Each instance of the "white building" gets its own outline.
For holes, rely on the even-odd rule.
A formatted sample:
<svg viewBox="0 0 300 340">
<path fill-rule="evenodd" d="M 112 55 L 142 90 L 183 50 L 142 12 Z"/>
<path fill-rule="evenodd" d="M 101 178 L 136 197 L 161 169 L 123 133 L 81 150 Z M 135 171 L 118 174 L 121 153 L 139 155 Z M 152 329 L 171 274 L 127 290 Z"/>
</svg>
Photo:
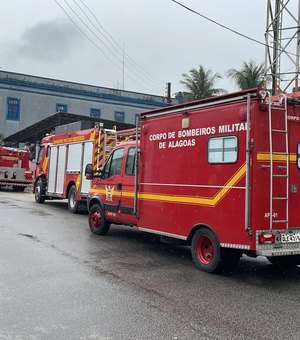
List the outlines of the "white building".
<svg viewBox="0 0 300 340">
<path fill-rule="evenodd" d="M 134 124 L 136 115 L 144 111 L 168 105 L 162 96 L 158 96 L 128 91 L 114 89 L 59 80 L 51 79 L 16 73 L 0 71 L 0 133 L 5 137 L 15 133 L 57 112 L 66 112 L 100 118 L 113 121 Z"/>
</svg>

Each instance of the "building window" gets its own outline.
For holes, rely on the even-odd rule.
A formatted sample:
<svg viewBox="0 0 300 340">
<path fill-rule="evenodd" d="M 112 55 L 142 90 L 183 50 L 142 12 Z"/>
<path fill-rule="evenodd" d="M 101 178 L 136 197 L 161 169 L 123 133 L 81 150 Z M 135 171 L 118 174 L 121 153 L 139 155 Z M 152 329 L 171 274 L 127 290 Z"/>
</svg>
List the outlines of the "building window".
<svg viewBox="0 0 300 340">
<path fill-rule="evenodd" d="M 90 110 L 90 116 L 93 117 L 100 118 L 101 116 L 101 111 L 100 109 L 92 108 Z"/>
<path fill-rule="evenodd" d="M 115 121 L 120 122 L 124 122 L 125 120 L 125 113 L 120 111 L 115 111 L 114 116 Z"/>
<path fill-rule="evenodd" d="M 7 120 L 14 120 L 19 121 L 20 119 L 20 99 L 11 97 L 8 97 L 7 100 L 7 117 L 6 115 Z"/>
<path fill-rule="evenodd" d="M 218 137 L 210 138 L 208 142 L 208 162 L 212 164 L 217 163 L 234 163 L 237 161 L 238 149 L 238 142 L 237 137 L 233 136 L 227 136 L 225 137 Z"/>
<path fill-rule="evenodd" d="M 63 112 L 67 113 L 68 111 L 68 106 L 65 104 L 56 104 L 56 112 Z"/>
</svg>

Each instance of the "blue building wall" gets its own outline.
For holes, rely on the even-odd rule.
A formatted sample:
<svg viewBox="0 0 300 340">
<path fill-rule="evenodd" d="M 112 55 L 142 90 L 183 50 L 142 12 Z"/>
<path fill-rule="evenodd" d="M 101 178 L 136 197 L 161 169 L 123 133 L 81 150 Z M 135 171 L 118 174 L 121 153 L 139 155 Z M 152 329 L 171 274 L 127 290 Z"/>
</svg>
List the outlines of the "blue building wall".
<svg viewBox="0 0 300 340">
<path fill-rule="evenodd" d="M 101 118 L 110 120 L 123 119 L 127 123 L 134 123 L 136 115 L 142 112 L 167 105 L 163 98 L 165 97 L 96 86 L 58 80 L 39 77 L 3 71 L 0 71 L 0 132 L 4 137 L 17 132 L 43 119 L 60 110 L 66 110 L 71 113 L 86 115 L 88 116 L 100 114 Z M 172 104 L 178 103 L 174 99 Z"/>
</svg>

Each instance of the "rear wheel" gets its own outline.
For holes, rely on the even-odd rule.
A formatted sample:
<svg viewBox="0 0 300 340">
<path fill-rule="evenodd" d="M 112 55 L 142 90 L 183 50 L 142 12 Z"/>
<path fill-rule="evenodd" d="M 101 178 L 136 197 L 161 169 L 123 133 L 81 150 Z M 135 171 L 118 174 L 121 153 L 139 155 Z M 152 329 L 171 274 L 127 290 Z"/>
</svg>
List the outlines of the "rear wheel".
<svg viewBox="0 0 300 340">
<path fill-rule="evenodd" d="M 294 266 L 300 265 L 300 255 L 291 255 L 287 256 L 281 256 L 267 257 L 270 263 L 278 267 L 285 268 L 296 267 Z"/>
<path fill-rule="evenodd" d="M 35 197 L 35 201 L 38 203 L 44 203 L 45 199 L 43 184 L 44 183 L 42 179 L 43 178 L 39 178 L 35 185 L 34 191 Z"/>
<path fill-rule="evenodd" d="M 75 185 L 74 185 L 70 188 L 68 196 L 68 209 L 71 213 L 75 213 L 74 214 L 78 212 L 79 202 L 77 199 L 77 191 Z"/>
<path fill-rule="evenodd" d="M 100 235 L 106 235 L 110 228 L 110 224 L 109 222 L 105 220 L 103 210 L 99 204 L 94 204 L 91 208 L 89 212 L 89 226 L 91 231 L 95 234 Z"/>
<path fill-rule="evenodd" d="M 192 254 L 193 260 L 197 268 L 203 271 L 210 273 L 215 273 L 232 270 L 238 264 L 241 254 L 239 251 L 228 249 L 221 248 L 219 241 L 217 237 L 214 232 L 207 228 L 202 228 L 197 231 L 194 235 L 192 241 Z"/>
</svg>

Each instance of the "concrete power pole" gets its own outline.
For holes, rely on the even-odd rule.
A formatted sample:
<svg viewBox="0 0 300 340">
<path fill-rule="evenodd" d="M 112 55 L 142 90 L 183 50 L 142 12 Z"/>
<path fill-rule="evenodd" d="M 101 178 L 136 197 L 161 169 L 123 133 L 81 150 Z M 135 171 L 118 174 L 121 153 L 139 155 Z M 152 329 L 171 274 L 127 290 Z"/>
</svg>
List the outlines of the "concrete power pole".
<svg viewBox="0 0 300 340">
<path fill-rule="evenodd" d="M 284 92 L 290 92 L 297 91 L 299 87 L 298 83 L 299 77 L 300 28 L 300 0 L 267 0 L 267 14 L 265 38 L 266 47 L 265 54 L 265 75 L 266 83 L 271 81 L 272 94 L 278 94 Z"/>
</svg>

